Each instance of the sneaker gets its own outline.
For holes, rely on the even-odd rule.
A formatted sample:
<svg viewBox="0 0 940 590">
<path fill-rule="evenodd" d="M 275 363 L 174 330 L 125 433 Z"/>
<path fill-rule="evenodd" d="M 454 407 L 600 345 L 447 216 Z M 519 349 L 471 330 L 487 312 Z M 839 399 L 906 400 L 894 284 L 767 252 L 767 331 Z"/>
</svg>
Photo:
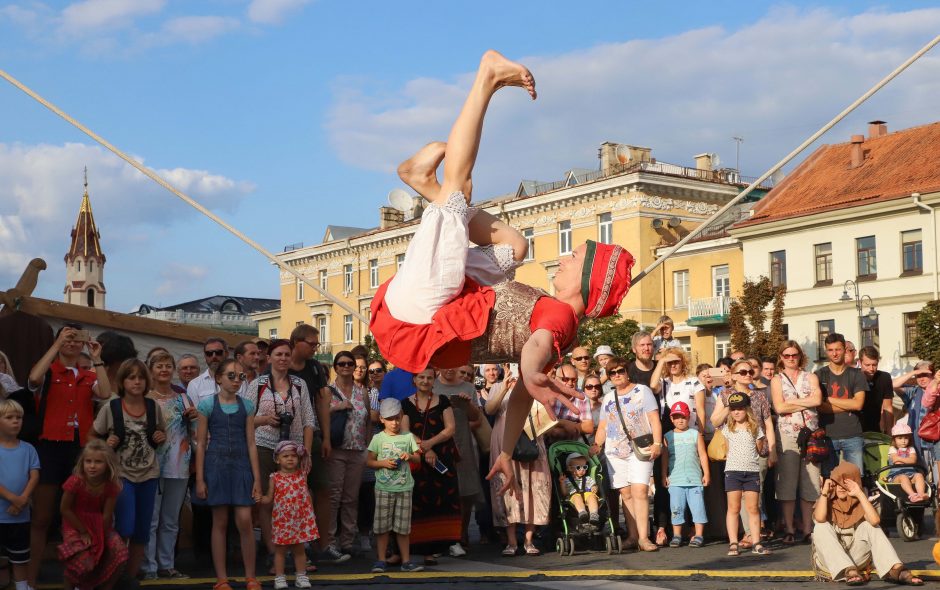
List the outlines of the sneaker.
<svg viewBox="0 0 940 590">
<path fill-rule="evenodd" d="M 332 545 L 329 545 L 322 553 L 321 557 L 323 561 L 335 563 L 342 563 L 351 559 L 351 554 L 342 552 Z"/>
<path fill-rule="evenodd" d="M 589 521 L 591 525 L 597 526 L 598 525 L 600 521 L 600 517 L 598 513 L 594 512 L 589 515 Z"/>
<path fill-rule="evenodd" d="M 303 574 L 298 574 L 295 579 L 295 588 L 300 589 L 309 589 L 312 587 L 309 579 L 307 575 Z"/>
<path fill-rule="evenodd" d="M 401 571 L 406 572 L 419 572 L 424 570 L 424 566 L 410 561 L 403 563 L 401 567 Z"/>
<path fill-rule="evenodd" d="M 285 576 L 276 576 L 274 579 L 274 586 L 273 586 L 275 590 L 288 590 L 288 584 Z"/>
<path fill-rule="evenodd" d="M 371 571 L 373 573 L 385 573 L 387 565 L 385 561 L 376 561 L 373 565 Z"/>
<path fill-rule="evenodd" d="M 578 514 L 578 518 L 580 523 L 583 524 L 587 524 L 589 520 L 589 515 L 587 511 L 580 511 Z"/>
<path fill-rule="evenodd" d="M 147 580 L 157 580 L 158 578 L 158 573 L 153 571 L 148 571 L 143 573 L 142 579 L 146 581 Z"/>
<path fill-rule="evenodd" d="M 360 550 L 364 553 L 369 554 L 372 550 L 372 546 L 368 535 L 362 535 L 360 539 Z"/>
<path fill-rule="evenodd" d="M 455 543 L 449 547 L 449 555 L 452 557 L 464 557 L 467 553 L 459 543 Z"/>
<path fill-rule="evenodd" d="M 159 578 L 174 579 L 188 579 L 191 577 L 173 568 L 163 570 L 158 570 L 157 574 Z"/>
</svg>

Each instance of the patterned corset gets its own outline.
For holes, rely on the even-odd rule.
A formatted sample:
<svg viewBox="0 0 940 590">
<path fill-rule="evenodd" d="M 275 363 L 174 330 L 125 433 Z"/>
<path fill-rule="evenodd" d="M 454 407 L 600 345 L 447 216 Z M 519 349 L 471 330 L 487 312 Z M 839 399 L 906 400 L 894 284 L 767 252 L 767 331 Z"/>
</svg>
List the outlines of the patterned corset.
<svg viewBox="0 0 940 590">
<path fill-rule="evenodd" d="M 478 364 L 486 363 L 491 364 L 510 362 L 518 362 L 524 345 L 531 335 L 530 322 L 536 302 L 542 297 L 549 296 L 545 291 L 514 281 L 506 281 L 492 286 L 495 293 L 495 303 L 490 312 L 486 331 L 480 336 L 472 340 L 472 362 Z"/>
</svg>

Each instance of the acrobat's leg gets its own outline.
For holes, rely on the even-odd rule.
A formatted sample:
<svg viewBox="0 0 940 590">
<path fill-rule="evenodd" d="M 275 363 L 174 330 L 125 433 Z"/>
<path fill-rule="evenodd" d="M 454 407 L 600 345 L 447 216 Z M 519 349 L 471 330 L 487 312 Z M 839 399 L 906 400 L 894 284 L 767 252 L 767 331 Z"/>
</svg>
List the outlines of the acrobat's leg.
<svg viewBox="0 0 940 590">
<path fill-rule="evenodd" d="M 479 148 L 484 118 L 491 97 L 502 86 L 517 86 L 526 89 L 534 100 L 536 96 L 534 76 L 523 66 L 509 60 L 497 52 L 491 50 L 486 52 L 482 58 L 474 83 L 458 117 L 451 130 L 447 144 L 444 166 L 444 179 L 441 190 L 432 202 L 444 204 L 451 194 L 461 191 L 469 204 L 472 190 L 471 176 Z"/>
<path fill-rule="evenodd" d="M 431 142 L 423 147 L 411 157 L 399 165 L 397 171 L 401 180 L 413 189 L 421 196 L 430 202 L 434 200 L 440 192 L 441 186 L 437 177 L 437 170 L 445 155 L 446 142 Z"/>
</svg>

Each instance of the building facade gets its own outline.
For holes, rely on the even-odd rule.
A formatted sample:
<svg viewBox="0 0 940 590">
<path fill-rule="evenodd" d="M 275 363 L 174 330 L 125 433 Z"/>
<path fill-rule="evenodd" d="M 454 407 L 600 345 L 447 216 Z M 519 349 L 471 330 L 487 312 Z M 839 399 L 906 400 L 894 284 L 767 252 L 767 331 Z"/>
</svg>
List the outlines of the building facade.
<svg viewBox="0 0 940 590">
<path fill-rule="evenodd" d="M 276 313 L 280 302 L 275 299 L 221 296 L 221 295 L 205 298 L 164 307 L 142 304 L 132 315 L 182 324 L 193 325 L 241 334 L 254 335 L 259 333 L 258 315 Z"/>
<path fill-rule="evenodd" d="M 84 190 L 76 222 L 71 231 L 71 240 L 69 249 L 64 258 L 66 267 L 66 282 L 64 290 L 64 302 L 73 304 L 104 309 L 106 292 L 103 279 L 103 270 L 106 260 L 100 245 L 100 235 L 95 222 L 88 192 L 87 168 L 85 174 Z"/>
</svg>

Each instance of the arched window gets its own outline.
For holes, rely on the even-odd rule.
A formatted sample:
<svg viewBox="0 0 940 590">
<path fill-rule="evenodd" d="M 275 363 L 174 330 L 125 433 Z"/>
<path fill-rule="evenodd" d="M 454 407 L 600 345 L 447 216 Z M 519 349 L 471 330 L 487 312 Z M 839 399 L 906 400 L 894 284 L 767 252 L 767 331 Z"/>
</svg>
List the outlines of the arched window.
<svg viewBox="0 0 940 590">
<path fill-rule="evenodd" d="M 222 305 L 221 309 L 221 313 L 230 314 L 239 314 L 240 312 L 238 306 L 235 302 L 231 301 L 227 301 Z"/>
<path fill-rule="evenodd" d="M 95 307 L 95 291 L 93 288 L 89 288 L 86 293 L 87 297 L 87 307 Z"/>
</svg>

